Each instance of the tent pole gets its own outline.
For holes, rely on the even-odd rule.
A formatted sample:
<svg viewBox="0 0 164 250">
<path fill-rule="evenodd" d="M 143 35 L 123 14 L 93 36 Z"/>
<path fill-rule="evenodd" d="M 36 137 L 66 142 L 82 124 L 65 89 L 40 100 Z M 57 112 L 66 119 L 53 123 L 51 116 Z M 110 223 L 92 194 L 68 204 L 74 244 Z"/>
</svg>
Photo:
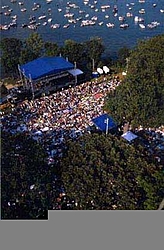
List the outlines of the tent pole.
<svg viewBox="0 0 164 250">
<path fill-rule="evenodd" d="M 74 69 L 78 68 L 77 67 L 77 63 L 75 61 L 74 63 Z M 75 75 L 75 87 L 77 83 L 77 75 Z"/>
<path fill-rule="evenodd" d="M 92 69 L 94 73 L 95 65 L 95 61 L 96 60 L 92 59 Z"/>
<path fill-rule="evenodd" d="M 24 88 L 24 82 L 22 77 L 22 73 L 20 69 L 20 65 L 18 63 L 18 69 L 21 81 L 21 82 Z"/>
<path fill-rule="evenodd" d="M 30 84 L 31 84 L 32 96 L 33 101 L 35 96 L 34 91 L 33 84 L 31 76 L 31 74 L 29 74 Z"/>
<path fill-rule="evenodd" d="M 105 122 L 106 122 L 106 136 L 108 134 L 108 130 L 109 118 L 107 118 Z"/>
<path fill-rule="evenodd" d="M 27 80 L 25 74 L 25 70 L 23 68 L 23 74 L 25 82 L 26 90 L 28 87 L 27 88 L 28 84 L 27 86 Z"/>
</svg>

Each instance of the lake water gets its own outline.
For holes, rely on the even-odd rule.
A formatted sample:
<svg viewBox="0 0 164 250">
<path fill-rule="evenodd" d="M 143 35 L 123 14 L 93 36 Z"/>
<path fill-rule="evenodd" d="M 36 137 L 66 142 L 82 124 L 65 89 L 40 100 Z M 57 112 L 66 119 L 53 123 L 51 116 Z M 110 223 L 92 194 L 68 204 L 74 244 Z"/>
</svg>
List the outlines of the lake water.
<svg viewBox="0 0 164 250">
<path fill-rule="evenodd" d="M 124 46 L 133 47 L 136 43 L 138 39 L 144 39 L 155 36 L 155 35 L 164 33 L 164 13 L 159 11 L 164 8 L 164 0 L 145 0 L 145 3 L 139 3 L 139 0 L 133 0 L 133 2 L 125 0 L 110 0 L 97 1 L 89 0 L 86 6 L 82 0 L 78 0 L 70 1 L 69 3 L 75 3 L 79 8 L 69 8 L 68 1 L 64 0 L 54 0 L 48 5 L 45 0 L 40 0 L 36 1 L 28 0 L 19 0 L 15 3 L 11 3 L 10 0 L 2 0 L 1 7 L 1 25 L 8 24 L 12 21 L 12 16 L 17 15 L 17 28 L 11 28 L 8 30 L 1 30 L 1 38 L 6 37 L 14 37 L 24 39 L 28 37 L 33 31 L 28 28 L 21 28 L 22 23 L 29 24 L 29 16 L 35 16 L 39 24 L 37 31 L 45 41 L 51 41 L 56 42 L 60 45 L 62 45 L 66 39 L 71 39 L 80 42 L 88 40 L 91 37 L 97 36 L 102 38 L 106 48 L 105 53 L 113 57 L 115 56 L 119 48 Z M 153 29 L 149 29 L 146 25 L 146 29 L 141 29 L 138 24 L 135 24 L 134 19 L 135 16 L 143 17 L 145 25 L 153 21 L 157 21 L 161 24 Z M 74 14 L 74 19 L 81 17 L 82 19 L 71 25 L 67 28 L 63 28 L 63 25 L 68 24 L 68 18 L 64 17 L 67 9 L 69 12 Z M 81 27 L 81 20 L 91 19 L 94 15 L 97 17 L 96 25 Z M 119 16 L 126 16 L 125 23 L 129 24 L 128 29 L 121 29 L 120 26 L 121 22 L 118 19 Z M 12 11 L 10 16 L 5 16 L 6 9 L 3 9 L 2 7 L 8 5 Z M 118 16 L 115 18 L 112 11 L 115 4 L 118 8 Z M 42 6 L 35 11 L 32 10 L 34 3 L 38 3 Z M 57 23 L 61 25 L 59 29 L 52 29 L 50 26 Z M 110 7 L 103 13 L 101 7 L 103 5 L 110 5 Z M 109 28 L 105 25 L 110 22 L 115 24 L 114 28 Z M 52 18 L 52 22 L 44 26 L 42 24 L 50 18 Z M 46 19 L 38 20 L 38 16 L 46 15 Z M 145 9 L 145 14 L 139 14 L 139 9 Z M 133 17 L 126 17 L 127 12 L 133 13 Z M 24 5 L 18 5 L 20 1 L 24 1 Z M 26 8 L 27 11 L 21 12 L 21 8 Z M 100 22 L 104 22 L 102 26 L 99 25 Z M 153 4 L 158 4 L 154 8 Z M 79 11 L 84 11 L 84 13 L 79 13 Z M 48 11 L 49 7 L 52 11 Z M 58 9 L 62 9 L 61 13 Z"/>
</svg>

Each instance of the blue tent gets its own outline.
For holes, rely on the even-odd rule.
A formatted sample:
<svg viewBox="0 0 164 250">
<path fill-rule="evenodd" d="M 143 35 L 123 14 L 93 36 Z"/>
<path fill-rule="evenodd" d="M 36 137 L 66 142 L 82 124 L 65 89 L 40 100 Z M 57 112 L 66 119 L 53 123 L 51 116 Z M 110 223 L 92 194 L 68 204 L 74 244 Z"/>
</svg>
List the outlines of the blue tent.
<svg viewBox="0 0 164 250">
<path fill-rule="evenodd" d="M 20 69 L 28 79 L 30 76 L 32 80 L 36 80 L 43 77 L 50 75 L 57 74 L 61 72 L 69 70 L 74 69 L 74 65 L 66 60 L 62 57 L 43 57 L 39 58 L 30 62 L 20 66 Z"/>
<path fill-rule="evenodd" d="M 112 118 L 107 114 L 102 114 L 104 115 L 100 115 L 100 116 L 93 119 L 92 118 L 92 122 L 102 131 L 105 132 L 107 128 L 108 125 L 108 130 L 111 129 L 116 128 L 117 125 L 116 124 Z M 107 124 L 107 120 L 108 118 L 108 122 Z"/>
</svg>

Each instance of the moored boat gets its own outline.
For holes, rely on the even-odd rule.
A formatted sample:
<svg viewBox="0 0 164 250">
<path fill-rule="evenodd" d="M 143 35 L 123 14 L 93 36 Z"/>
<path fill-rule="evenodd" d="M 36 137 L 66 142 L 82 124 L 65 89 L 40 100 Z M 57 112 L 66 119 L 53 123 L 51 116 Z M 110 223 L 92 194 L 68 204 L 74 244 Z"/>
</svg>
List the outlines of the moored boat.
<svg viewBox="0 0 164 250">
<path fill-rule="evenodd" d="M 102 21 L 103 22 L 99 22 L 98 25 L 101 26 L 105 23 Z"/>
<path fill-rule="evenodd" d="M 109 28 L 113 28 L 114 27 L 114 23 L 108 23 L 105 25 Z"/>
<path fill-rule="evenodd" d="M 68 24 L 66 24 L 62 26 L 64 27 L 62 28 L 67 28 L 71 25 Z"/>
<path fill-rule="evenodd" d="M 21 11 L 22 12 L 26 12 L 28 10 L 26 8 L 22 8 Z"/>
<path fill-rule="evenodd" d="M 58 24 L 53 24 L 52 23 L 51 28 L 54 29 L 60 28 L 60 24 L 56 23 Z"/>
<path fill-rule="evenodd" d="M 141 29 L 145 29 L 146 27 L 144 24 L 140 23 L 139 22 L 139 26 Z"/>
<path fill-rule="evenodd" d="M 39 20 L 41 20 L 46 19 L 46 15 L 41 15 L 43 16 L 39 16 L 38 19 Z"/>
<path fill-rule="evenodd" d="M 125 23 L 124 24 L 120 24 L 120 28 L 125 29 L 129 27 L 129 24 Z"/>
<path fill-rule="evenodd" d="M 140 9 L 139 12 L 141 14 L 145 14 L 145 9 Z"/>
</svg>

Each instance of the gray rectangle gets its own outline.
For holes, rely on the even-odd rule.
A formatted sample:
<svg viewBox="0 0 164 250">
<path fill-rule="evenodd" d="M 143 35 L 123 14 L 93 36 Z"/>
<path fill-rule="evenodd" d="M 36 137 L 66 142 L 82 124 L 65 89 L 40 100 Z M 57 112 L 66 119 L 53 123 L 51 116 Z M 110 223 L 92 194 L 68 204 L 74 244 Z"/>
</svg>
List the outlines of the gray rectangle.
<svg viewBox="0 0 164 250">
<path fill-rule="evenodd" d="M 63 250 L 67 249 L 76 250 L 121 250 L 154 250 L 163 249 L 162 242 L 164 233 L 163 232 L 163 223 L 164 219 L 162 211 L 86 211 L 49 211 L 49 220 L 47 221 L 1 221 L 1 231 L 0 235 L 1 249 L 6 250 L 14 249 L 19 250 L 43 250 Z"/>
</svg>

